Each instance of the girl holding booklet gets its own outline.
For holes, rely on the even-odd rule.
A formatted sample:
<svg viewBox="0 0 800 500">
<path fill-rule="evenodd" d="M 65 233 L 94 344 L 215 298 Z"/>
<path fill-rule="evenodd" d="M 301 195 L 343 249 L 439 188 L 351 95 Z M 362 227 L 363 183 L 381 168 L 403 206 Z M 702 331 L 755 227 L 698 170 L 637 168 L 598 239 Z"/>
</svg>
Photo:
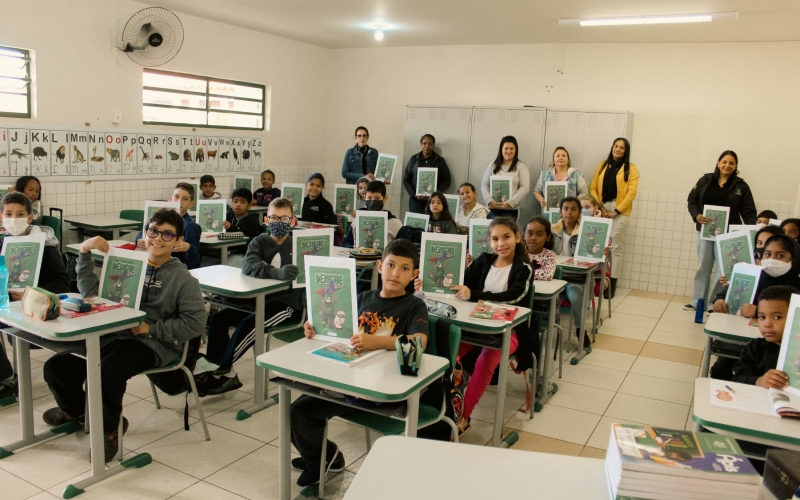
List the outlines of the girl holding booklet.
<svg viewBox="0 0 800 500">
<path fill-rule="evenodd" d="M 487 206 L 491 211 L 487 218 L 492 219 L 496 217 L 510 217 L 516 221 L 518 214 L 518 208 L 522 201 L 528 194 L 530 187 L 530 178 L 528 167 L 519 159 L 518 144 L 515 136 L 504 136 L 501 141 L 497 156 L 493 163 L 488 166 L 485 172 L 481 183 L 483 196 Z M 491 193 L 490 176 L 506 176 L 511 177 L 512 197 L 506 201 L 494 200 Z"/>
<path fill-rule="evenodd" d="M 446 198 L 443 193 L 437 191 L 431 195 L 426 206 L 426 214 L 430 216 L 428 232 L 454 234 L 458 234 L 458 229 L 454 220 L 450 213 Z"/>
</svg>

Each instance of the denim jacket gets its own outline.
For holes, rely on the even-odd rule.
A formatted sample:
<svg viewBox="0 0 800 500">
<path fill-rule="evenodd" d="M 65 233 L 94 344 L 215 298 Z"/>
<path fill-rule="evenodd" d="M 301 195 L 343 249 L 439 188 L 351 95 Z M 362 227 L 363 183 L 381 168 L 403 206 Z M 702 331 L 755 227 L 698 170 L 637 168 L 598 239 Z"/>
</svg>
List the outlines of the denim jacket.
<svg viewBox="0 0 800 500">
<path fill-rule="evenodd" d="M 581 172 L 571 167 L 568 170 L 567 184 L 568 182 L 567 197 L 575 197 L 589 193 L 589 187 Z M 556 180 L 553 167 L 542 170 L 538 181 L 533 191 L 543 195 L 544 185 L 547 182 L 555 182 Z"/>
<path fill-rule="evenodd" d="M 344 157 L 342 168 L 342 175 L 348 184 L 356 184 L 358 180 L 365 174 L 362 171 L 362 159 L 360 154 L 357 145 L 352 148 L 347 150 Z M 368 146 L 367 154 L 367 173 L 374 174 L 376 167 L 379 154 L 378 150 Z"/>
</svg>

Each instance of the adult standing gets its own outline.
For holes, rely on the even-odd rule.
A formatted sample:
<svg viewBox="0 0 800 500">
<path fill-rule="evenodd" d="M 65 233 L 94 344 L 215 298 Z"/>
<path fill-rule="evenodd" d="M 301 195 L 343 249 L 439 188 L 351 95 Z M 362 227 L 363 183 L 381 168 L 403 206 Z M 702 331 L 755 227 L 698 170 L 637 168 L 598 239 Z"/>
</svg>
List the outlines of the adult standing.
<svg viewBox="0 0 800 500">
<path fill-rule="evenodd" d="M 544 194 L 544 187 L 546 182 L 562 182 L 566 181 L 568 183 L 566 197 L 578 197 L 589 193 L 589 187 L 581 172 L 571 166 L 569 154 L 566 148 L 560 146 L 555 148 L 550 167 L 542 171 L 534 188 L 534 196 L 545 210 L 547 203 Z"/>
<path fill-rule="evenodd" d="M 694 310 L 699 299 L 703 298 L 708 308 L 711 272 L 716 260 L 714 241 L 700 239 L 699 233 L 703 224 L 709 223 L 710 219 L 704 216 L 703 212 L 706 205 L 729 207 L 729 224 L 749 224 L 756 224 L 757 212 L 752 193 L 747 183 L 738 176 L 738 157 L 735 152 L 727 150 L 720 155 L 713 173 L 709 173 L 700 178 L 690 192 L 688 198 L 688 209 L 698 231 L 697 248 L 699 265 L 695 275 L 692 302 L 684 306 L 684 310 Z M 714 284 L 718 283 L 720 274 L 719 263 L 717 262 Z"/>
<path fill-rule="evenodd" d="M 481 183 L 483 197 L 490 212 L 487 218 L 492 219 L 496 217 L 509 217 L 516 221 L 518 215 L 519 207 L 523 199 L 528 195 L 530 188 L 530 177 L 528 169 L 524 162 L 518 160 L 518 144 L 515 136 L 506 136 L 502 138 L 496 159 L 487 167 Z M 505 201 L 497 201 L 493 199 L 490 189 L 490 176 L 504 176 L 511 177 L 511 182 L 513 193 L 510 199 Z"/>
<path fill-rule="evenodd" d="M 631 149 L 629 141 L 624 138 L 617 138 L 614 142 L 607 158 L 597 166 L 592 179 L 589 192 L 592 196 L 603 204 L 608 213 L 606 217 L 612 219 L 611 236 L 611 252 L 612 260 L 610 286 L 605 294 L 606 298 L 614 298 L 618 278 L 622 276 L 623 264 L 623 251 L 625 238 L 633 203 L 638 190 L 639 174 L 637 167 L 629 161 Z"/>
<path fill-rule="evenodd" d="M 417 178 L 418 167 L 435 168 L 438 170 L 436 191 L 444 192 L 449 188 L 451 181 L 450 171 L 445 159 L 434 151 L 435 143 L 435 137 L 430 134 L 424 134 L 420 141 L 421 151 L 410 158 L 405 168 L 404 172 L 403 183 L 409 196 L 409 212 L 424 214 L 429 198 L 425 195 L 416 196 Z"/>
<path fill-rule="evenodd" d="M 356 184 L 361 177 L 367 177 L 371 180 L 375 179 L 374 174 L 376 167 L 379 154 L 377 150 L 368 146 L 369 133 L 366 127 L 358 126 L 355 132 L 356 145 L 345 153 L 342 169 L 342 175 L 348 184 Z"/>
</svg>

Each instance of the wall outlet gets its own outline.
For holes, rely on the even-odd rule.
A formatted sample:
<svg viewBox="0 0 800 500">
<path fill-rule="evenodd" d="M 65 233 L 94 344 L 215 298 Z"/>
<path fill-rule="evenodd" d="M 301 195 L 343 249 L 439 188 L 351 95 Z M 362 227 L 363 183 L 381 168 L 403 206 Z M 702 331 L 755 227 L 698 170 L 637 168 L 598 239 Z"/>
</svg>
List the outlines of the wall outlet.
<svg viewBox="0 0 800 500">
<path fill-rule="evenodd" d="M 114 110 L 113 120 L 112 123 L 116 124 L 120 124 L 122 120 L 121 111 L 119 110 Z"/>
</svg>

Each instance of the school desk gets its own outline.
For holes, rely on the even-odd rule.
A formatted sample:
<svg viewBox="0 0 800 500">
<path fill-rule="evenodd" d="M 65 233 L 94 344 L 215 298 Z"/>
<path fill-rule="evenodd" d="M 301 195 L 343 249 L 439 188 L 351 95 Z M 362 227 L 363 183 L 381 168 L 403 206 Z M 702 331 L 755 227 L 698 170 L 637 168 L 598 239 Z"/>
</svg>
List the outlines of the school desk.
<svg viewBox="0 0 800 500">
<path fill-rule="evenodd" d="M 710 368 L 710 357 L 712 353 L 712 344 L 714 340 L 719 340 L 740 345 L 745 345 L 755 338 L 762 338 L 757 327 L 747 326 L 750 319 L 742 316 L 720 313 L 711 313 L 704 327 L 704 332 L 707 334 L 706 345 L 703 356 L 700 375 L 707 378 Z"/>
<path fill-rule="evenodd" d="M 72 217 L 63 220 L 76 228 L 88 231 L 94 234 L 108 232 L 113 233 L 112 240 L 120 240 L 120 230 L 124 229 L 137 230 L 141 224 L 141 221 L 134 221 L 111 216 L 83 216 L 81 217 Z"/>
<path fill-rule="evenodd" d="M 246 246 L 250 240 L 248 237 L 233 239 L 220 239 L 214 234 L 201 234 L 200 239 L 200 244 L 201 250 L 208 249 L 220 249 L 220 265 L 226 265 L 227 263 L 230 248 L 242 246 Z"/>
</svg>

